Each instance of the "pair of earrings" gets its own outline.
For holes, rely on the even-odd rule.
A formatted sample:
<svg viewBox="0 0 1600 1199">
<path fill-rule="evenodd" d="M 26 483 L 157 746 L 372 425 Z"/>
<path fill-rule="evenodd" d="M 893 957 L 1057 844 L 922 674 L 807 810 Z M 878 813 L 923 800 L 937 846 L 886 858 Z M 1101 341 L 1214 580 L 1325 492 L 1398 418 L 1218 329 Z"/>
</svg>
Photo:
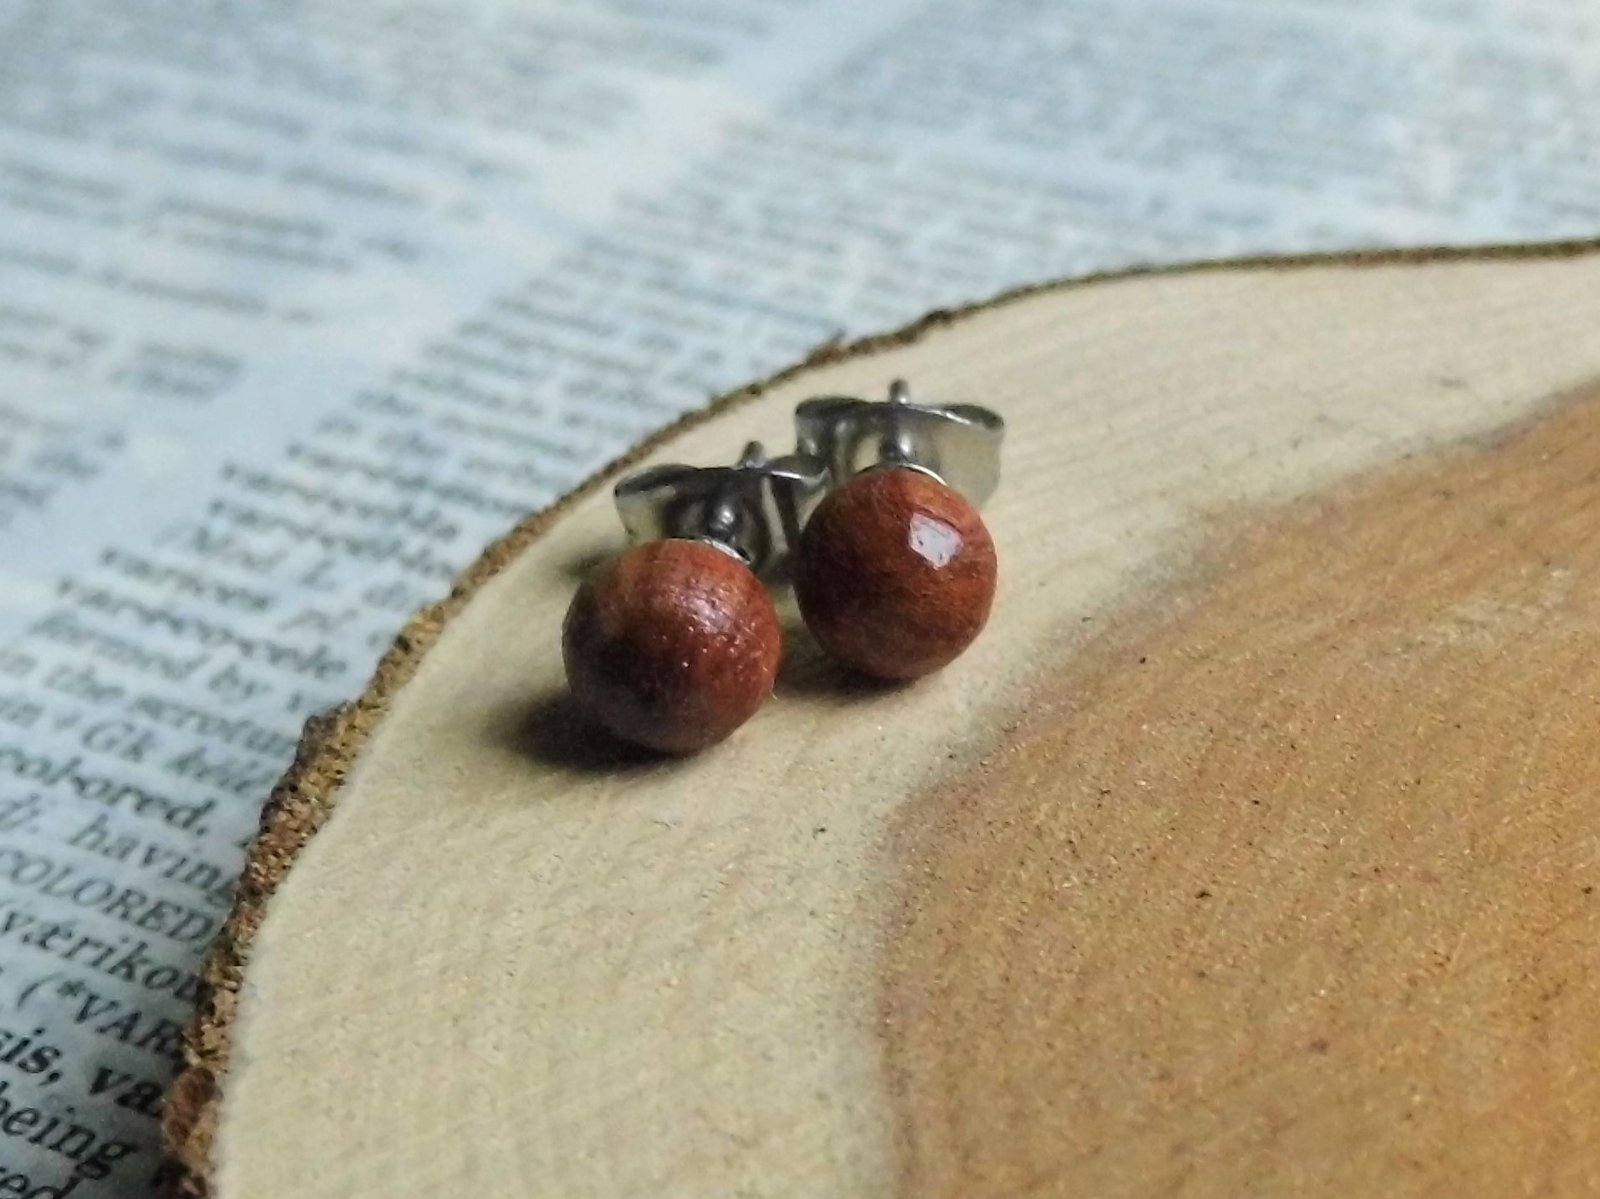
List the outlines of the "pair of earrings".
<svg viewBox="0 0 1600 1199">
<path fill-rule="evenodd" d="M 583 583 L 570 605 L 563 628 L 563 658 L 572 695 L 595 721 L 625 740 L 670 753 L 690 753 L 724 739 L 753 715 L 772 693 L 783 649 L 778 613 L 759 576 L 787 556 L 800 614 L 822 647 L 846 666 L 880 679 L 910 680 L 940 669 L 967 648 L 986 624 L 998 579 L 994 544 L 977 510 L 998 484 L 1002 419 L 977 405 L 930 406 L 912 402 L 906 383 L 896 380 L 885 403 L 840 396 L 809 399 L 796 408 L 797 452 L 770 460 L 754 442 L 736 464 L 722 467 L 658 466 L 627 476 L 614 489 L 619 515 L 634 545 Z"/>
</svg>

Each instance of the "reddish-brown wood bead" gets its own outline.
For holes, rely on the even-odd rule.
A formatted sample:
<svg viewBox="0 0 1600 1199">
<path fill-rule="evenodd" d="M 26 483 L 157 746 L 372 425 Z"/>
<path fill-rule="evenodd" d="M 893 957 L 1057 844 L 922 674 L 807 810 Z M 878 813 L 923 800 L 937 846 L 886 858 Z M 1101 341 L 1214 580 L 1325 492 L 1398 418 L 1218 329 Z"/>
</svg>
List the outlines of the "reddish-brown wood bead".
<svg viewBox="0 0 1600 1199">
<path fill-rule="evenodd" d="M 916 678 L 942 668 L 965 650 L 985 626 L 993 601 L 998 574 L 993 540 L 976 509 L 957 492 L 924 473 L 905 468 L 876 468 L 853 477 L 820 505 L 803 532 L 794 561 L 795 592 L 806 623 L 823 647 L 847 666 L 890 681 Z"/>
<path fill-rule="evenodd" d="M 636 545 L 607 564 L 579 588 L 568 610 L 563 629 L 563 655 L 569 684 L 576 701 L 600 724 L 623 739 L 665 752 L 688 753 L 721 741 L 751 717 L 771 694 L 781 656 L 781 630 L 772 600 L 756 576 L 733 556 L 703 542 L 672 539 Z"/>
</svg>

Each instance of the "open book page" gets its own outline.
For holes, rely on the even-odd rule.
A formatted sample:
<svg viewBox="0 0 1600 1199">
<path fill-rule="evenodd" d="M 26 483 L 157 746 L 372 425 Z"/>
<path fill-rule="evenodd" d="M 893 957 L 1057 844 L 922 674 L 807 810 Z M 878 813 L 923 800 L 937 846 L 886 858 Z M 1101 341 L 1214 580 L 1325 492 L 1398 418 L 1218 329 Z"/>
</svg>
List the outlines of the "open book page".
<svg viewBox="0 0 1600 1199">
<path fill-rule="evenodd" d="M 406 615 L 444 590 L 481 544 L 673 415 L 841 334 L 860 333 L 1024 282 L 1114 265 L 1252 251 L 1588 234 L 1600 226 L 1600 151 L 1589 114 L 1600 97 L 1595 14 L 1579 0 L 1323 0 L 1253 5 L 1237 0 L 679 0 L 480 4 L 312 2 L 231 6 L 109 0 L 0 1 L 0 970 L 0 1194 L 89 1198 L 145 1194 L 157 1156 L 156 1111 L 196 989 L 194 968 L 221 918 L 263 795 L 287 762 L 304 716 L 354 694 Z"/>
</svg>

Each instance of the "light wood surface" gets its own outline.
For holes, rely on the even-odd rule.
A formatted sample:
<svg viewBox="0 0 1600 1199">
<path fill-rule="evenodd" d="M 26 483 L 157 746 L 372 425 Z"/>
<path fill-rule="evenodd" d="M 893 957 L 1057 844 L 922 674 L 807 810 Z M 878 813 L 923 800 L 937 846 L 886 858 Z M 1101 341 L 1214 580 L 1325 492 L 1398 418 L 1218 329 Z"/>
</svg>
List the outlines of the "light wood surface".
<svg viewBox="0 0 1600 1199">
<path fill-rule="evenodd" d="M 360 704 L 318 727 L 274 804 L 168 1116 L 188 1189 L 232 1199 L 711 1196 L 1576 1195 L 1600 1189 L 1600 893 L 1600 392 L 1600 257 L 1591 252 L 1307 262 L 1154 274 L 1044 290 L 816 363 L 686 426 L 649 451 L 649 460 L 726 461 L 750 438 L 786 445 L 792 405 L 815 392 L 875 394 L 903 375 L 927 398 L 986 401 L 1010 420 L 1004 480 L 986 512 L 1002 565 L 991 628 L 957 664 L 909 689 L 866 687 L 838 676 L 792 622 L 778 695 L 728 744 L 686 761 L 645 760 L 596 745 L 562 702 L 559 620 L 583 569 L 621 544 L 603 480 L 494 548 L 448 603 L 419 617 Z"/>
</svg>

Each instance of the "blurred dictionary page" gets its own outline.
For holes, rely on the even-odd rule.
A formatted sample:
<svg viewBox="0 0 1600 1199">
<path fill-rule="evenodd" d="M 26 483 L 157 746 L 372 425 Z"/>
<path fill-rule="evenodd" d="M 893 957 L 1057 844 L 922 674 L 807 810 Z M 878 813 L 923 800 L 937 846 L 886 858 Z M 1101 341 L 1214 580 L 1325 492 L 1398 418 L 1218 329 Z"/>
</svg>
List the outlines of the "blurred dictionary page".
<svg viewBox="0 0 1600 1199">
<path fill-rule="evenodd" d="M 1375 244 L 1551 238 L 1600 232 L 1600 10 L 1582 0 L 877 0 L 616 0 L 517 4 L 0 0 L 0 1089 L 0 1194 L 85 1199 L 153 1194 L 159 1100 L 248 836 L 307 714 L 353 695 L 407 614 L 442 593 L 482 543 L 672 416 L 840 335 L 867 332 L 1030 281 L 1134 263 Z"/>
</svg>

